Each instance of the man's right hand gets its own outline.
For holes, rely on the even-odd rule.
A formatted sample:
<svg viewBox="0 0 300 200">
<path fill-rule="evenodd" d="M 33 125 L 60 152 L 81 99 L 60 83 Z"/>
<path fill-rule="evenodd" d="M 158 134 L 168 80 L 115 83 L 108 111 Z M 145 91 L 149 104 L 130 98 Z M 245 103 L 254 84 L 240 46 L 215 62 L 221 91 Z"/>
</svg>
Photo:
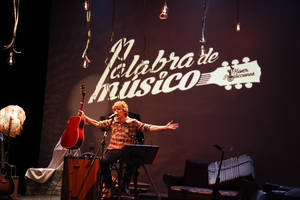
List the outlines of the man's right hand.
<svg viewBox="0 0 300 200">
<path fill-rule="evenodd" d="M 84 117 L 85 119 L 85 114 L 82 110 L 78 110 L 78 113 L 76 113 L 80 116 Z"/>
</svg>

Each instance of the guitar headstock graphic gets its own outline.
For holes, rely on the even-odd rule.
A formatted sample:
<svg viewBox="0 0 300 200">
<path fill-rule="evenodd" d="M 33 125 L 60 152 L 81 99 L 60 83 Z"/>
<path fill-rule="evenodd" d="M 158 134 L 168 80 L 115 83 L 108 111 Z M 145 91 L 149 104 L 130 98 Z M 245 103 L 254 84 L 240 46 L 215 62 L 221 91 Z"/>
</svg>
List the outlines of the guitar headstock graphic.
<svg viewBox="0 0 300 200">
<path fill-rule="evenodd" d="M 233 59 L 231 67 L 227 61 L 222 62 L 222 67 L 217 68 L 215 71 L 208 73 L 203 73 L 198 83 L 197 82 L 197 86 L 211 84 L 215 84 L 220 86 L 224 86 L 226 90 L 231 90 L 233 85 L 236 89 L 241 89 L 243 85 L 244 84 L 246 88 L 251 88 L 253 85 L 253 83 L 258 83 L 260 82 L 261 70 L 256 60 L 252 61 L 247 57 L 244 57 L 242 61 L 243 61 L 243 63 L 239 63 L 238 59 Z"/>
</svg>

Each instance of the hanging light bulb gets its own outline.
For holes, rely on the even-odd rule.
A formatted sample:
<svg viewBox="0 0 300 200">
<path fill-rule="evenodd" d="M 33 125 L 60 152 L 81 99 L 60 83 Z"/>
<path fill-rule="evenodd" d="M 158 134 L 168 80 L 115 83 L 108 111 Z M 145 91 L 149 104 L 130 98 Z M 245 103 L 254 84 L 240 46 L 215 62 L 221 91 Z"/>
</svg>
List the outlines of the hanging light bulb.
<svg viewBox="0 0 300 200">
<path fill-rule="evenodd" d="M 205 44 L 206 42 L 205 37 L 204 39 L 204 34 L 203 34 L 200 41 L 201 44 Z"/>
<path fill-rule="evenodd" d="M 90 22 L 91 22 L 90 18 L 91 16 L 91 12 L 90 8 L 91 10 L 90 0 L 84 0 L 84 8 L 86 12 L 86 21 L 88 29 L 87 36 L 88 34 L 88 37 L 85 48 L 82 54 L 83 61 L 81 65 L 83 68 L 87 68 L 90 62 L 91 62 L 87 56 L 87 51 L 90 43 L 91 37 L 91 27 Z"/>
<path fill-rule="evenodd" d="M 168 10 L 167 3 L 165 0 L 164 5 L 159 16 L 160 19 L 165 20 L 168 18 Z"/>
<path fill-rule="evenodd" d="M 199 41 L 201 45 L 200 50 L 199 57 L 200 55 L 200 57 L 205 55 L 205 47 L 206 41 L 204 37 L 204 35 L 203 33 L 200 41 Z"/>
<path fill-rule="evenodd" d="M 236 31 L 238 31 L 239 33 L 240 29 L 240 22 L 237 22 L 236 27 Z"/>
<path fill-rule="evenodd" d="M 241 27 L 240 26 L 240 0 L 236 0 L 236 31 L 239 32 Z"/>
<path fill-rule="evenodd" d="M 84 10 L 87 11 L 90 9 L 89 0 L 85 0 L 84 5 Z"/>
<path fill-rule="evenodd" d="M 4 49 L 10 51 L 9 56 L 7 60 L 8 65 L 11 66 L 15 64 L 15 60 L 13 56 L 13 53 L 21 53 L 21 52 L 16 50 L 15 47 L 16 36 L 19 18 L 19 10 L 20 0 L 15 0 L 13 1 L 14 11 L 14 20 L 15 20 L 13 32 L 12 34 L 12 38 L 10 43 L 6 45 L 4 45 Z"/>
<path fill-rule="evenodd" d="M 201 57 L 205 55 L 205 46 L 204 46 L 207 42 L 205 38 L 205 31 L 206 23 L 206 19 L 208 8 L 208 0 L 204 0 L 203 3 L 204 1 L 203 9 L 204 7 L 204 13 L 202 17 L 202 27 L 201 36 L 201 40 L 199 41 L 201 45 L 199 56 Z"/>
<path fill-rule="evenodd" d="M 84 55 L 82 56 L 83 60 L 82 66 L 85 70 L 87 68 L 90 62 L 91 62 L 87 56 L 88 55 Z"/>
<path fill-rule="evenodd" d="M 8 57 L 7 62 L 9 66 L 13 66 L 15 64 L 15 60 L 13 56 L 13 52 L 11 51 L 9 55 L 9 59 Z"/>
<path fill-rule="evenodd" d="M 85 60 L 84 59 L 82 66 L 85 70 L 88 66 L 88 62 Z"/>
<path fill-rule="evenodd" d="M 205 55 L 205 48 L 203 44 L 201 46 L 199 55 L 200 57 Z"/>
</svg>

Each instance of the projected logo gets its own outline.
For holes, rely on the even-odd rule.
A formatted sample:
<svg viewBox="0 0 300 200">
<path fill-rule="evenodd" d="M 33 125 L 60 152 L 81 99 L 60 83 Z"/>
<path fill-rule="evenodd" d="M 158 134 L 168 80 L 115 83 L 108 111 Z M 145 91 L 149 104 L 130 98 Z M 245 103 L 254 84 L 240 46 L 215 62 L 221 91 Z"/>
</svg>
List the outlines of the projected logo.
<svg viewBox="0 0 300 200">
<path fill-rule="evenodd" d="M 135 55 L 131 58 L 129 58 L 130 53 L 135 41 L 134 39 L 129 40 L 122 38 L 113 45 L 110 51 L 112 56 L 107 63 L 107 65 L 96 86 L 94 91 L 87 103 L 102 102 L 108 97 L 112 100 L 117 99 L 122 99 L 140 97 L 147 95 L 155 95 L 161 93 L 170 93 L 176 90 L 186 91 L 196 86 L 200 86 L 212 84 L 224 87 L 226 90 L 230 90 L 234 87 L 240 90 L 244 84 L 246 88 L 251 88 L 254 83 L 260 83 L 261 70 L 256 60 L 252 61 L 247 57 L 243 58 L 242 63 L 237 60 L 233 60 L 230 65 L 226 60 L 221 64 L 223 65 L 212 72 L 202 74 L 198 67 L 202 65 L 212 64 L 218 59 L 219 53 L 210 48 L 208 52 L 195 60 L 193 52 L 190 52 L 181 57 L 175 55 L 174 51 L 167 57 L 164 50 L 159 50 L 157 57 L 150 65 L 150 60 L 142 60 L 139 55 Z M 182 70 L 185 68 L 189 70 Z M 126 81 L 120 81 L 121 79 Z"/>
<path fill-rule="evenodd" d="M 214 71 L 209 73 L 203 73 L 200 78 L 199 82 L 195 85 L 197 86 L 211 84 L 215 84 L 221 86 L 225 86 L 225 90 L 231 90 L 233 85 L 236 89 L 241 89 L 244 83 L 246 88 L 251 88 L 253 84 L 251 83 L 258 83 L 260 82 L 261 70 L 259 66 L 258 65 L 256 60 L 254 61 L 248 62 L 251 60 L 247 57 L 243 58 L 243 63 L 239 64 L 239 60 L 233 60 L 232 62 L 233 66 L 229 66 L 229 64 L 226 60 L 222 64 L 223 67 L 218 68 Z"/>
</svg>

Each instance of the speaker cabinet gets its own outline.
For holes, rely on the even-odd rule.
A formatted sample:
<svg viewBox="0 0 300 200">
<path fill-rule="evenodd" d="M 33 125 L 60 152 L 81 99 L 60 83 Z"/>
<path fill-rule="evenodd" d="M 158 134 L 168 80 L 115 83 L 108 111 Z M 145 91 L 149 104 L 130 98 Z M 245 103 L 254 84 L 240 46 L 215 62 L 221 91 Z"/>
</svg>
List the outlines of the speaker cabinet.
<svg viewBox="0 0 300 200">
<path fill-rule="evenodd" d="M 93 159 L 88 158 L 76 157 L 72 157 L 66 156 L 64 159 L 63 180 L 61 196 L 61 200 L 85 200 L 98 199 L 99 181 L 99 175 L 100 171 L 99 169 L 100 161 L 97 157 L 93 162 Z"/>
</svg>

